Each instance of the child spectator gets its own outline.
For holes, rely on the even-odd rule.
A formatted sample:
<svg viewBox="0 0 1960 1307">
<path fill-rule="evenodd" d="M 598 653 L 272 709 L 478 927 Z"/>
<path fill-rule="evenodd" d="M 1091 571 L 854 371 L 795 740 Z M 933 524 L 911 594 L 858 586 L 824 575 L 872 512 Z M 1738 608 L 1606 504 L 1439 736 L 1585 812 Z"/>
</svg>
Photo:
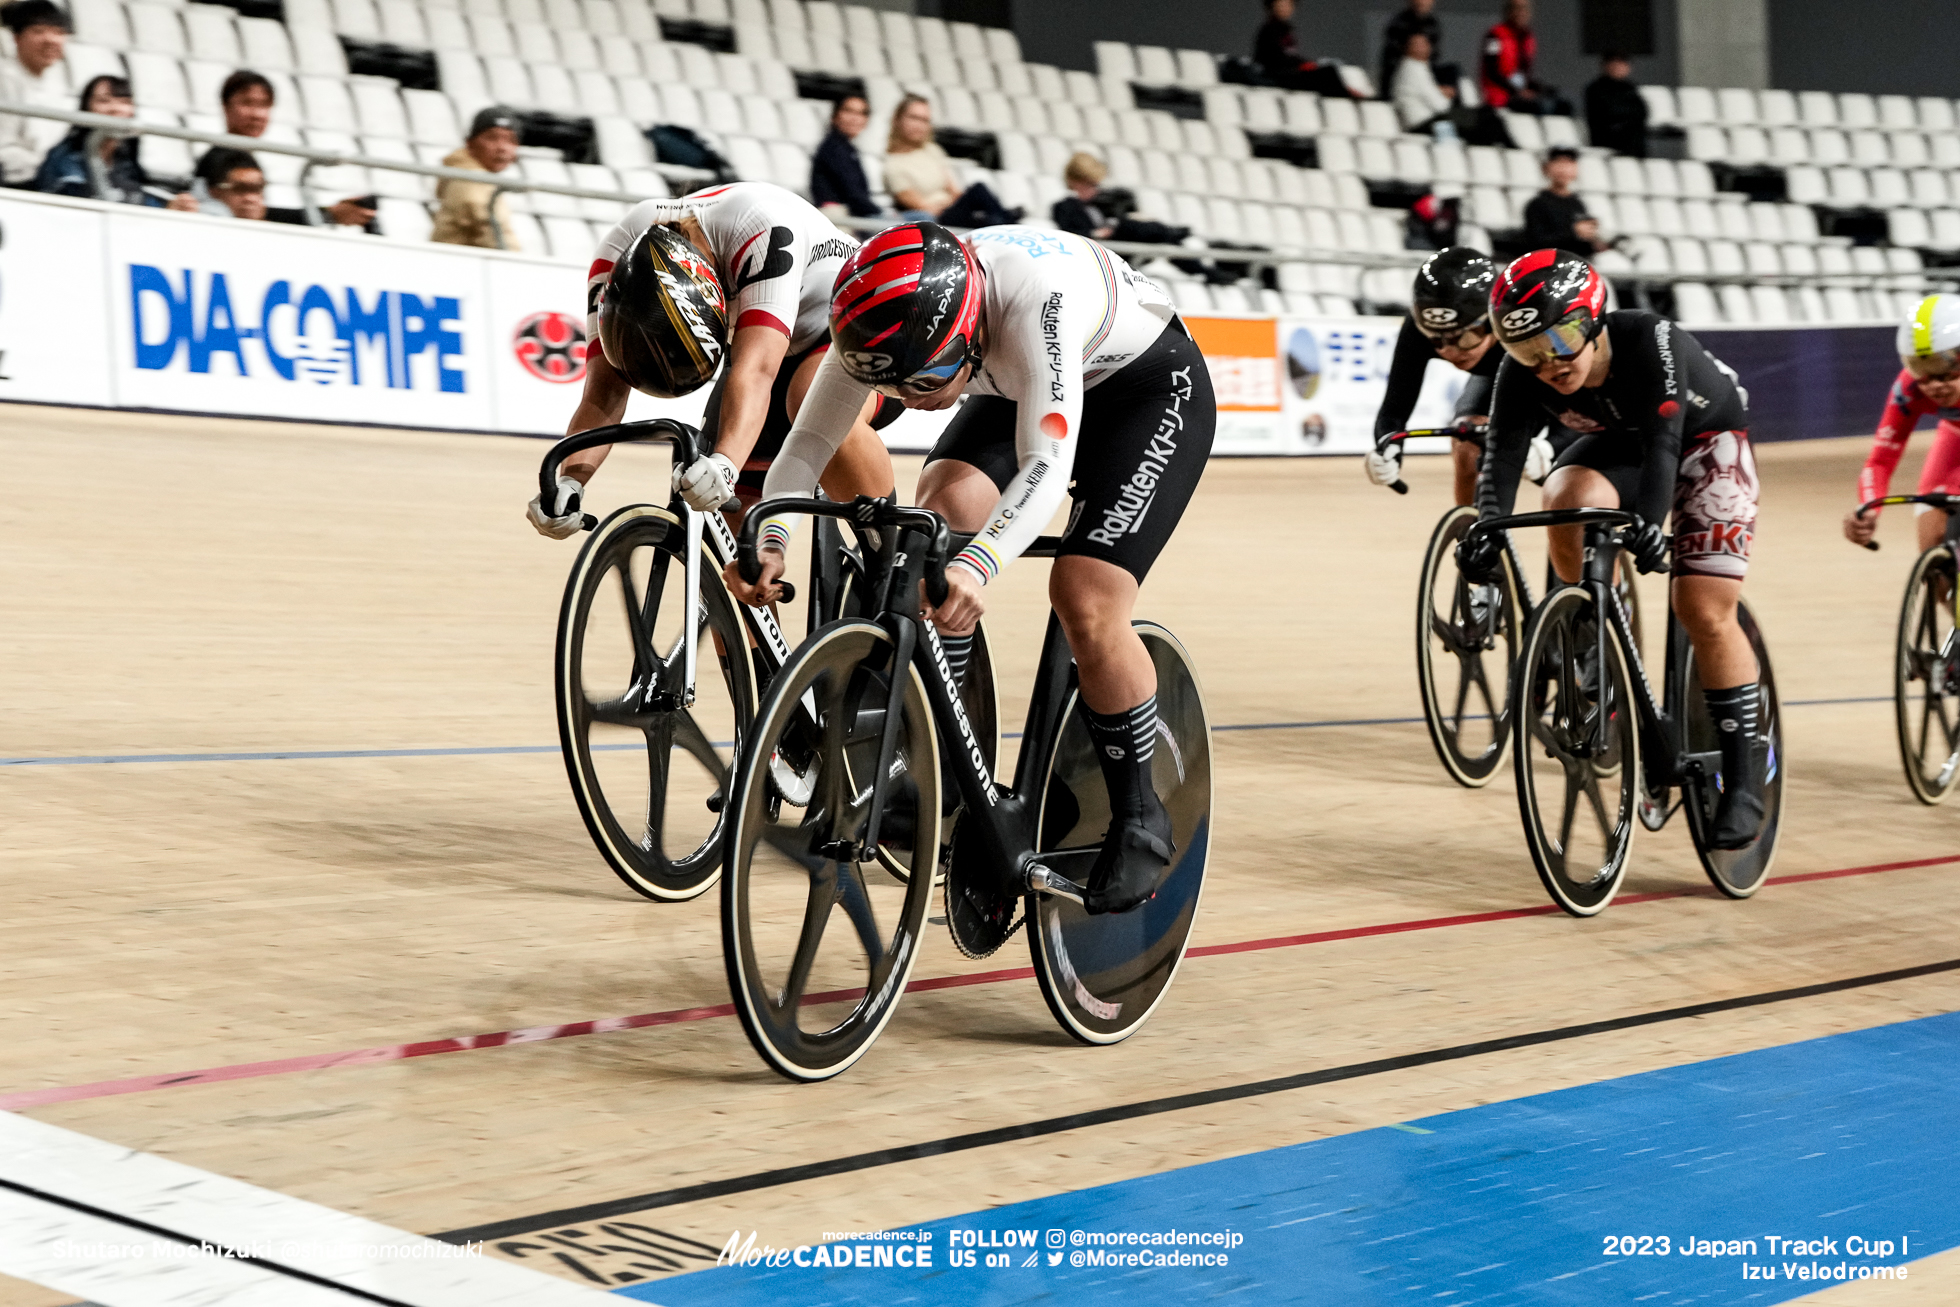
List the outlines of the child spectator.
<svg viewBox="0 0 1960 1307">
<path fill-rule="evenodd" d="M 1063 179 L 1072 195 L 1053 204 L 1052 219 L 1060 229 L 1093 239 L 1176 245 L 1190 236 L 1190 229 L 1127 216 L 1135 201 L 1126 191 L 1104 192 L 1100 186 L 1107 176 L 1107 166 L 1093 154 L 1077 151 L 1066 164 Z"/>
<path fill-rule="evenodd" d="M 59 68 L 71 28 L 67 12 L 50 0 L 18 0 L 0 7 L 0 21 L 14 34 L 15 58 L 0 60 L 0 100 L 52 108 L 67 108 L 70 102 Z M 45 155 L 67 132 L 57 120 L 0 114 L 0 185 L 23 186 L 32 183 Z"/>
</svg>

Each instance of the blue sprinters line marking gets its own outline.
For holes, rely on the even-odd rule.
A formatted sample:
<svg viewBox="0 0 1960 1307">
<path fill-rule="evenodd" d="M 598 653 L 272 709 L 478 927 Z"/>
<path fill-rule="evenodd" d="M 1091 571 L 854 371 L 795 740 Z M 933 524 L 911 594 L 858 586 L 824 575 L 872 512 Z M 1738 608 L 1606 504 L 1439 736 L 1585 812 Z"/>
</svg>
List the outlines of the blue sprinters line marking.
<svg viewBox="0 0 1960 1307">
<path fill-rule="evenodd" d="M 1771 1305 L 1960 1245 L 1960 1100 L 1950 1090 L 1960 1066 L 1960 1014 L 1947 1014 L 1637 1075 L 1409 1122 L 1425 1134 L 1383 1127 L 925 1224 L 934 1252 L 931 1270 L 715 1268 L 619 1291 L 675 1307 L 780 1307 L 791 1302 L 861 1307 L 1044 1303 L 1179 1304 L 1233 1298 L 1244 1303 L 1517 1305 L 1626 1303 Z M 1064 1254 L 1091 1253 L 1072 1233 L 1229 1232 L 1243 1237 L 1224 1268 L 1048 1266 L 1053 1230 Z M 1666 1236 L 1669 1254 L 1607 1255 L 1607 1236 Z M 1716 1257 L 1675 1252 L 1684 1239 L 1752 1241 L 1754 1251 Z M 1771 1248 L 1769 1238 L 1832 1241 L 1814 1256 Z M 1892 1241 L 1890 1255 L 1847 1256 L 1850 1238 Z M 1313 1112 L 1311 1097 L 1274 1099 L 1271 1111 Z M 948 1265 L 970 1238 L 977 1266 Z M 1160 1251 L 1208 1252 L 1217 1246 L 1193 1243 Z M 985 1265 L 1013 1239 L 1005 1267 Z M 1745 1278 L 1744 1265 L 1765 1268 L 1774 1278 Z M 1140 1251 L 1140 1245 L 1109 1244 L 1103 1252 Z M 1816 1266 L 1827 1278 L 1789 1278 Z"/>
<path fill-rule="evenodd" d="M 245 752 L 208 752 L 157 754 L 117 754 L 0 758 L 0 766 L 62 766 L 122 764 L 220 762 L 508 755 L 559 753 L 559 745 L 323 750 L 288 750 Z M 1311 729 L 1421 723 L 1422 716 L 1230 724 L 1214 726 L 1214 732 Z M 1893 701 L 1891 696 L 1786 701 L 1785 707 L 1826 705 Z M 594 751 L 627 751 L 644 747 L 636 744 L 594 745 Z M 1003 739 L 1019 739 L 1020 732 L 1007 732 Z M 731 742 L 713 742 L 716 748 L 732 747 Z"/>
</svg>

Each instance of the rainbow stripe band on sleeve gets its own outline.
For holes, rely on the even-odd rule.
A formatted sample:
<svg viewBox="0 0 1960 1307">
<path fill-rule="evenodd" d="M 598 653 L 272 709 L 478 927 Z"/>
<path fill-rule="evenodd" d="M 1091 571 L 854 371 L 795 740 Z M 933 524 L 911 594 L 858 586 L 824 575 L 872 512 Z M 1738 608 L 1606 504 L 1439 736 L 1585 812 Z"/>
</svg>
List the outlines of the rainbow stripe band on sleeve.
<svg viewBox="0 0 1960 1307">
<path fill-rule="evenodd" d="M 789 527 L 780 520 L 772 519 L 764 524 L 759 534 L 758 543 L 759 548 L 773 548 L 787 553 L 790 537 Z"/>
<path fill-rule="evenodd" d="M 976 538 L 967 545 L 953 561 L 965 565 L 978 574 L 985 584 L 1000 574 L 1005 565 L 994 551 Z"/>
</svg>

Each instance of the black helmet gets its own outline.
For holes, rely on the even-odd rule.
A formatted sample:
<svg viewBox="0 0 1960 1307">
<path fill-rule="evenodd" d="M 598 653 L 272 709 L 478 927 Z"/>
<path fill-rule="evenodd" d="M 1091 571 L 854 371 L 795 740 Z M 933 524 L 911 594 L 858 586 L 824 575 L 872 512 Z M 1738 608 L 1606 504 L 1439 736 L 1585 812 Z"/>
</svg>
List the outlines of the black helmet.
<svg viewBox="0 0 1960 1307">
<path fill-rule="evenodd" d="M 1438 344 L 1453 344 L 1462 333 L 1480 327 L 1487 329 L 1490 289 L 1498 274 L 1497 266 L 1485 254 L 1465 246 L 1451 246 L 1431 256 L 1416 273 L 1411 300 L 1411 321 L 1426 336 Z"/>
<path fill-rule="evenodd" d="M 637 390 L 659 398 L 676 398 L 694 391 L 713 378 L 726 348 L 727 326 L 724 298 L 716 273 L 678 229 L 657 224 L 649 228 L 613 266 L 600 304 L 599 339 L 607 361 Z"/>
<path fill-rule="evenodd" d="M 974 338 L 985 282 L 971 250 L 942 226 L 928 222 L 894 226 L 878 233 L 859 248 L 838 273 L 831 306 L 832 337 L 843 367 L 852 377 L 889 395 L 928 393 L 947 385 L 968 362 L 977 367 L 981 358 Z"/>
</svg>

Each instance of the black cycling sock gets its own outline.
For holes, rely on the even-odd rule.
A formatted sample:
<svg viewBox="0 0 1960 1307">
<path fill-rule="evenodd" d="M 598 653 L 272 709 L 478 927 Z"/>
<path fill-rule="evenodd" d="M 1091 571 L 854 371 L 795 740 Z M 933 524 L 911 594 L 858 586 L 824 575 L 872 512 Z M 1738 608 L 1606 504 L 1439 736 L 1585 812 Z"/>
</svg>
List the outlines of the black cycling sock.
<svg viewBox="0 0 1960 1307">
<path fill-rule="evenodd" d="M 1099 714 L 1082 705 L 1082 712 L 1098 755 L 1110 797 L 1112 815 L 1118 821 L 1140 821 L 1150 809 L 1158 806 L 1149 775 L 1158 721 L 1155 694 L 1136 707 L 1118 714 Z"/>
<path fill-rule="evenodd" d="M 947 666 L 955 687 L 961 686 L 971 654 L 975 633 L 971 632 L 962 636 L 953 636 L 939 633 L 939 642 L 944 652 Z"/>
<path fill-rule="evenodd" d="M 1751 746 L 1757 729 L 1759 683 L 1752 682 L 1737 687 L 1704 691 L 1704 697 L 1718 732 L 1724 777 L 1744 775 L 1745 750 Z"/>
</svg>

